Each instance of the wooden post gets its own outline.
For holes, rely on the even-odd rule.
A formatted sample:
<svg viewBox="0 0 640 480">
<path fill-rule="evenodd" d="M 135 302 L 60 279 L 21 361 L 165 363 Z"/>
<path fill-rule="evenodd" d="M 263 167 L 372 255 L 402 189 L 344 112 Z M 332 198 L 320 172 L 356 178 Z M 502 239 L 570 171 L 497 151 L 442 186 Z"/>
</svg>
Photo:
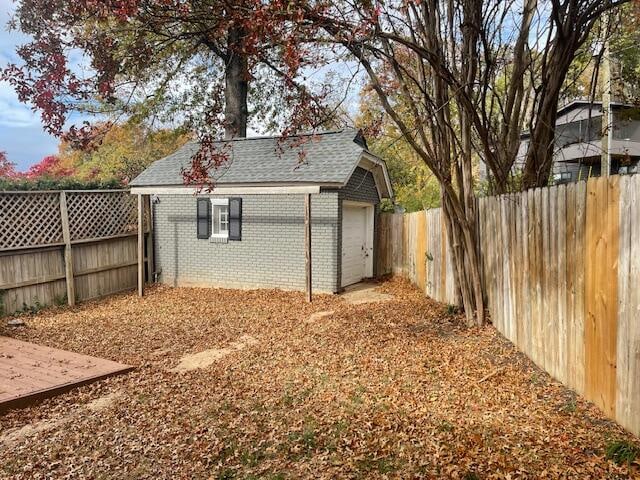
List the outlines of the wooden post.
<svg viewBox="0 0 640 480">
<path fill-rule="evenodd" d="M 66 287 L 68 306 L 75 306 L 75 286 L 73 268 L 72 248 L 68 214 L 66 198 L 66 193 L 63 191 L 60 192 L 60 208 L 63 237 L 65 245 L 64 253 L 65 273 Z"/>
<path fill-rule="evenodd" d="M 306 298 L 307 302 L 312 302 L 312 269 L 311 246 L 311 194 L 306 194 L 305 197 L 305 256 L 306 278 Z"/>
<path fill-rule="evenodd" d="M 153 242 L 153 216 L 151 196 L 147 195 L 146 197 L 147 201 L 145 202 L 147 210 L 147 225 L 148 225 L 146 241 L 147 253 L 147 265 L 148 283 L 153 283 L 154 280 L 153 275 L 155 271 L 154 255 Z"/>
<path fill-rule="evenodd" d="M 144 294 L 144 209 L 143 196 L 138 193 L 138 265 L 138 294 L 141 298 Z"/>
</svg>

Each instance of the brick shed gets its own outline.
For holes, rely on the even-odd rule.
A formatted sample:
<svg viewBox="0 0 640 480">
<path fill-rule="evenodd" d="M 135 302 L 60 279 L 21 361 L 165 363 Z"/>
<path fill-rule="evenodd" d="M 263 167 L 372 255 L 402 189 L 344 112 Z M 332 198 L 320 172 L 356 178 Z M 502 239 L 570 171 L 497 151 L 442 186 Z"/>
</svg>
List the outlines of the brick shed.
<svg viewBox="0 0 640 480">
<path fill-rule="evenodd" d="M 257 288 L 270 287 L 300 290 L 305 289 L 305 233 L 304 228 L 305 196 L 311 195 L 311 241 L 313 290 L 334 293 L 373 274 L 375 250 L 374 241 L 375 218 L 380 200 L 393 194 L 385 162 L 369 152 L 363 135 L 354 129 L 293 137 L 281 141 L 276 137 L 242 138 L 218 144 L 228 154 L 226 164 L 210 173 L 214 189 L 206 194 L 183 184 L 182 170 L 189 167 L 192 156 L 199 149 L 196 142 L 189 143 L 173 154 L 155 162 L 131 183 L 133 194 L 151 195 L 153 210 L 155 271 L 160 282 L 176 286 L 181 285 L 217 286 L 231 288 Z"/>
</svg>

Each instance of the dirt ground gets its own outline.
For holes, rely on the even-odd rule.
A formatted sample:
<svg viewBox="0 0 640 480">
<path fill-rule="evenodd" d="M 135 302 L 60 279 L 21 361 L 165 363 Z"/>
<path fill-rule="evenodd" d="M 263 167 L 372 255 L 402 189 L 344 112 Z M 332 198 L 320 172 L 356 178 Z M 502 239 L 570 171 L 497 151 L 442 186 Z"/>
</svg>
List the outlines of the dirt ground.
<svg viewBox="0 0 640 480">
<path fill-rule="evenodd" d="M 270 290 L 248 291 L 154 287 L 143 300 L 130 293 L 70 308 L 53 308 L 25 318 L 28 327 L 16 328 L 0 327 L 0 334 L 135 365 L 134 372 L 79 388 L 25 409 L 11 411 L 0 417 L 0 477 L 5 478 L 208 478 L 219 479 L 370 478 L 457 478 L 466 480 L 496 478 L 639 478 L 638 463 L 618 465 L 605 457 L 606 447 L 619 440 L 637 445 L 639 441 L 605 418 L 597 409 L 551 379 L 517 351 L 490 326 L 469 330 L 449 308 L 425 298 L 405 281 L 394 279 L 380 285 L 378 290 L 395 298 L 372 303 L 348 303 L 336 296 L 318 296 L 310 306 L 301 294 Z"/>
</svg>

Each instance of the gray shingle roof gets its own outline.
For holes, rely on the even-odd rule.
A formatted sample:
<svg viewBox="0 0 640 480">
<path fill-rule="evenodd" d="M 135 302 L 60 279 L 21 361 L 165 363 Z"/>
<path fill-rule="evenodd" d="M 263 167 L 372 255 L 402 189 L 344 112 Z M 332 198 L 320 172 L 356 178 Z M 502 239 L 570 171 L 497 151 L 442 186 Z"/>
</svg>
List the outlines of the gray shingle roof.
<svg viewBox="0 0 640 480">
<path fill-rule="evenodd" d="M 216 184 L 293 183 L 346 183 L 350 175 L 358 163 L 362 152 L 366 150 L 365 144 L 355 142 L 359 138 L 357 130 L 349 129 L 333 132 L 328 132 L 303 136 L 307 140 L 299 147 L 291 146 L 300 137 L 291 137 L 280 144 L 280 152 L 278 148 L 278 137 L 259 137 L 233 140 L 227 163 L 211 174 Z M 182 169 L 188 169 L 192 157 L 198 148 L 198 142 L 190 142 L 172 154 L 155 162 L 131 182 L 131 186 L 163 186 L 183 184 Z M 300 164 L 299 150 L 304 150 L 304 162 Z M 222 146 L 224 142 L 217 142 Z"/>
</svg>

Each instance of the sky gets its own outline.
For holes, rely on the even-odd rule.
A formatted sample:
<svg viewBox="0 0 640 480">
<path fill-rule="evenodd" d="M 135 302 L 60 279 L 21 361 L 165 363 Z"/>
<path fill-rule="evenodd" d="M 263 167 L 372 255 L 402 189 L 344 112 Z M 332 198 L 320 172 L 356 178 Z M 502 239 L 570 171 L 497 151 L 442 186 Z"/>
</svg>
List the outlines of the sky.
<svg viewBox="0 0 640 480">
<path fill-rule="evenodd" d="M 19 170 L 25 170 L 31 165 L 36 163 L 47 155 L 56 153 L 58 140 L 45 132 L 42 127 L 38 113 L 33 112 L 30 106 L 20 103 L 12 87 L 5 82 L 0 82 L 0 151 L 5 151 L 10 161 L 14 162 Z M 6 25 L 14 6 L 12 0 L 0 0 L 0 66 L 4 67 L 8 62 L 16 60 L 15 47 L 26 42 L 28 38 L 14 31 L 7 31 Z"/>
</svg>

